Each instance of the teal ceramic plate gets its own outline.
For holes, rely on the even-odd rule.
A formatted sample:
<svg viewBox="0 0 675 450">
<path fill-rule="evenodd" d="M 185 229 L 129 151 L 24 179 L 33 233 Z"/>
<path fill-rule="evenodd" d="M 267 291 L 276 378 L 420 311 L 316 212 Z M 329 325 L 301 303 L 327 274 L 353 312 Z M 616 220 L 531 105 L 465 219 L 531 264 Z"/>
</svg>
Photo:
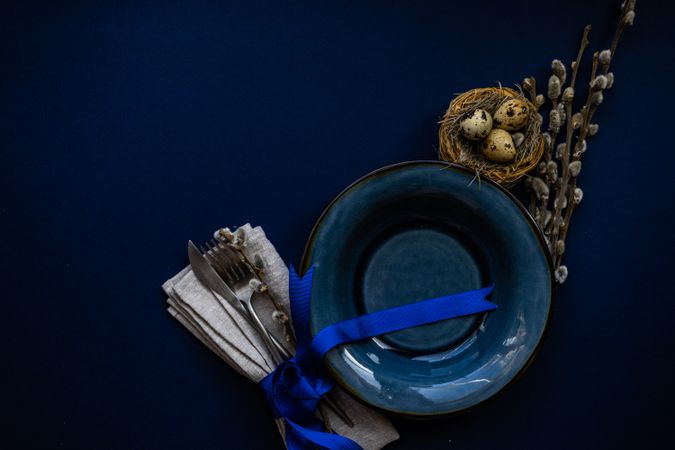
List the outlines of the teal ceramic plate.
<svg viewBox="0 0 675 450">
<path fill-rule="evenodd" d="M 495 290 L 488 298 L 499 306 L 494 312 L 448 320 L 397 332 L 333 349 L 326 357 L 326 364 L 337 380 L 357 397 L 378 408 L 403 415 L 430 416 L 449 414 L 472 407 L 493 396 L 515 379 L 530 362 L 543 336 L 551 309 L 553 284 L 550 261 L 539 231 L 523 207 L 504 189 L 486 180 L 477 181 L 467 169 L 437 161 L 423 161 L 398 164 L 375 171 L 351 185 L 328 206 L 313 229 L 303 257 L 303 270 L 315 265 L 311 310 L 311 326 L 314 333 L 335 322 L 393 306 L 495 284 Z"/>
</svg>

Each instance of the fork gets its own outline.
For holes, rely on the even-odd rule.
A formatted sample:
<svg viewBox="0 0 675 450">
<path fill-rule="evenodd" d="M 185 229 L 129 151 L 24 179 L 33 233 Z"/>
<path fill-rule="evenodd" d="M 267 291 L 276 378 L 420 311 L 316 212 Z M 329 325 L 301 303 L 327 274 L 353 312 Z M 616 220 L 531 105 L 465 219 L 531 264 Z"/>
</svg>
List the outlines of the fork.
<svg viewBox="0 0 675 450">
<path fill-rule="evenodd" d="M 285 360 L 274 341 L 273 337 L 263 324 L 252 305 L 253 296 L 261 282 L 240 255 L 228 245 L 213 240 L 205 244 L 206 248 L 201 250 L 214 268 L 229 286 L 248 314 L 261 336 L 270 353 L 275 364 L 278 365 Z M 323 399 L 327 406 L 335 412 L 342 421 L 350 427 L 354 426 L 353 422 L 342 408 L 329 397 L 324 395 Z"/>
<path fill-rule="evenodd" d="M 268 349 L 275 364 L 279 365 L 288 355 L 284 348 L 284 356 L 281 352 L 282 346 L 274 342 L 273 338 L 260 319 L 252 304 L 253 295 L 256 287 L 262 284 L 237 253 L 228 246 L 212 240 L 211 243 L 206 243 L 206 251 L 202 250 L 205 255 L 212 265 L 230 287 L 250 318 L 253 325 L 257 330 Z"/>
</svg>

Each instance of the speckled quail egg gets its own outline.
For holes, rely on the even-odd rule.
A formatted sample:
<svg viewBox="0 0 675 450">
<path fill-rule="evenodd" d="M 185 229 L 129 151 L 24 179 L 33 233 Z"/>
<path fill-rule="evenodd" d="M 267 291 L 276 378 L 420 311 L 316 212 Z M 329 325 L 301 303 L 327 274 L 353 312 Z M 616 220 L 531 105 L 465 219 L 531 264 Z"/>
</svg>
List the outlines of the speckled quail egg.
<svg viewBox="0 0 675 450">
<path fill-rule="evenodd" d="M 460 122 L 460 128 L 462 135 L 471 140 L 479 140 L 485 138 L 491 130 L 493 121 L 491 115 L 486 111 L 482 109 L 475 109 L 464 116 Z"/>
<path fill-rule="evenodd" d="M 504 163 L 512 161 L 515 157 L 516 153 L 515 146 L 511 136 L 507 131 L 500 129 L 493 129 L 482 143 L 481 148 L 482 153 L 488 160 L 496 162 Z"/>
<path fill-rule="evenodd" d="M 501 104 L 495 113 L 493 119 L 495 128 L 498 128 L 511 131 L 517 130 L 523 127 L 527 121 L 529 110 L 527 103 L 521 99 L 513 98 Z"/>
</svg>

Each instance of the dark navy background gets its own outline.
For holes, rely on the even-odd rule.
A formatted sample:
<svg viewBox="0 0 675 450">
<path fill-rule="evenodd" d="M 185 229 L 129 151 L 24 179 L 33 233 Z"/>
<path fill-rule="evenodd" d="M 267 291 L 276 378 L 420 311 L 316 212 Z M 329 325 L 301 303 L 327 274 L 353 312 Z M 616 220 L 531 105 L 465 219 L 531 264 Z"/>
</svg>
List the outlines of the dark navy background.
<svg viewBox="0 0 675 450">
<path fill-rule="evenodd" d="M 298 264 L 307 234 L 324 206 L 351 181 L 380 166 L 405 160 L 435 158 L 437 122 L 454 93 L 499 82 L 509 86 L 534 73 L 544 86 L 551 58 L 572 60 L 583 25 L 593 22 L 592 50 L 608 46 L 620 1 L 522 1 L 514 2 L 272 2 L 5 2 L 0 10 L 0 175 L 2 407 L 0 448 L 208 449 L 283 448 L 259 389 L 227 367 L 167 314 L 160 284 L 187 264 L 185 241 L 207 239 L 215 228 L 246 223 L 262 225 L 286 262 Z M 674 354 L 672 275 L 674 242 L 673 109 L 673 14 L 654 2 L 638 1 L 636 26 L 626 32 L 613 65 L 617 80 L 597 116 L 601 131 L 590 143 L 579 182 L 587 195 L 574 217 L 565 260 L 572 273 L 560 291 L 551 330 L 540 355 L 522 380 L 501 396 L 468 415 L 434 422 L 395 421 L 403 437 L 391 449 L 577 449 L 655 448 L 662 438 L 672 441 Z"/>
</svg>

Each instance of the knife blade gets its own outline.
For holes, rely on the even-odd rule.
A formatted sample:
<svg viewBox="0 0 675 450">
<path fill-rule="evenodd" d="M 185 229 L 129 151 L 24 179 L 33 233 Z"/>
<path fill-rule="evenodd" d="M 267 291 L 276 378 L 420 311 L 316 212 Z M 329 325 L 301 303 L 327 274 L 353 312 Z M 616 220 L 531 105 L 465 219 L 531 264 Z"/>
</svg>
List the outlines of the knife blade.
<svg viewBox="0 0 675 450">
<path fill-rule="evenodd" d="M 197 279 L 204 285 L 218 294 L 230 303 L 234 307 L 241 312 L 245 313 L 242 305 L 234 293 L 205 258 L 195 244 L 190 240 L 188 243 L 188 257 L 194 273 Z"/>
</svg>

